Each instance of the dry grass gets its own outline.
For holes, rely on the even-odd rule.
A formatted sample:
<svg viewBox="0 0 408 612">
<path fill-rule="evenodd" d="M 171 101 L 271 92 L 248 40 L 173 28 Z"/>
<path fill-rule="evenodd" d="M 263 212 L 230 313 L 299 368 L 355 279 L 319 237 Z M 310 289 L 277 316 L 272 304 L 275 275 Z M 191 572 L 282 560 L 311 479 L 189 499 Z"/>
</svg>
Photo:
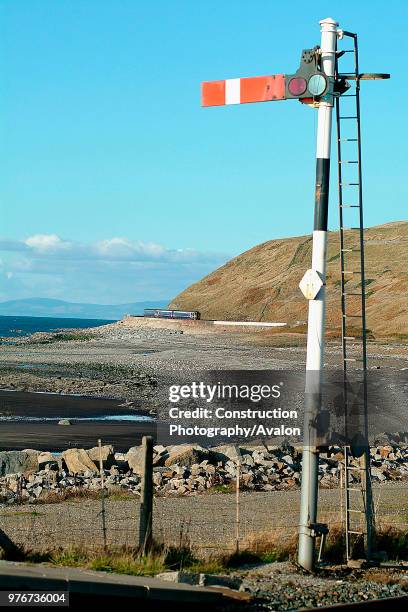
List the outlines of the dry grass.
<svg viewBox="0 0 408 612">
<path fill-rule="evenodd" d="M 397 560 L 408 560 L 408 533 L 407 529 L 401 528 L 395 525 L 385 524 L 380 524 L 377 528 L 376 548 L 379 550 L 385 551 L 390 559 Z"/>
<path fill-rule="evenodd" d="M 113 547 L 97 549 L 85 546 L 54 549 L 47 552 L 38 552 L 34 550 L 13 550 L 9 558 L 15 560 L 23 560 L 31 562 L 45 562 L 59 566 L 82 567 L 90 569 L 134 575 L 152 575 L 168 570 L 184 570 L 197 573 L 221 573 L 247 565 L 256 565 L 296 559 L 297 549 L 297 536 L 296 529 L 290 534 L 283 530 L 249 532 L 240 542 L 239 551 L 218 553 L 205 558 L 191 545 L 188 530 L 182 526 L 178 543 L 170 546 L 163 542 L 155 542 L 149 551 L 143 553 L 136 548 L 124 547 Z M 408 560 L 408 531 L 389 524 L 380 526 L 377 530 L 377 550 L 386 552 L 389 559 L 397 561 Z M 334 522 L 330 525 L 324 553 L 324 561 L 339 563 L 344 562 L 344 533 L 340 524 Z M 378 576 L 374 573 L 372 580 L 386 584 L 401 584 L 397 575 L 395 579 L 391 576 L 379 571 Z M 235 550 L 233 546 L 228 550 Z"/>
<path fill-rule="evenodd" d="M 291 534 L 278 529 L 271 531 L 249 533 L 240 543 L 240 549 L 243 553 L 252 553 L 258 556 L 262 562 L 292 560 L 296 559 L 298 538 L 295 528 Z M 408 533 L 405 528 L 387 524 L 381 524 L 377 526 L 376 539 L 376 550 L 385 552 L 390 560 L 399 561 L 408 560 Z M 339 522 L 334 521 L 330 524 L 324 552 L 324 560 L 339 563 L 344 562 L 345 536 L 343 528 Z M 357 556 L 361 556 L 362 552 L 359 548 L 359 543 L 357 543 L 355 552 Z"/>
<path fill-rule="evenodd" d="M 166 550 L 154 549 L 143 555 L 138 551 L 134 549 L 115 549 L 107 550 L 103 549 L 97 550 L 91 550 L 84 547 L 69 547 L 71 548 L 61 549 L 43 553 L 37 553 L 33 551 L 26 552 L 25 556 L 25 560 L 31 562 L 45 562 L 55 566 L 76 567 L 80 567 L 100 571 L 105 571 L 131 575 L 153 575 L 166 570 Z"/>
<path fill-rule="evenodd" d="M 47 504 L 60 503 L 63 501 L 76 502 L 80 502 L 85 499 L 93 500 L 97 500 L 101 498 L 101 490 L 92 490 L 79 487 L 75 489 L 67 489 L 57 492 L 52 491 L 48 493 L 43 493 L 39 498 L 32 502 L 25 502 L 32 504 Z M 122 489 L 121 487 L 110 487 L 109 489 L 105 489 L 105 498 L 114 501 L 130 500 L 138 499 L 134 494 Z"/>
<path fill-rule="evenodd" d="M 294 531 L 291 535 L 283 534 L 282 530 L 277 530 L 249 533 L 244 537 L 240 543 L 240 549 L 242 553 L 247 552 L 251 552 L 258 556 L 262 560 L 270 562 L 273 561 L 281 561 L 295 558 L 297 549 L 297 535 Z"/>
<path fill-rule="evenodd" d="M 388 586 L 397 585 L 401 586 L 403 589 L 408 591 L 408 577 L 403 577 L 390 573 L 382 571 L 373 572 L 371 571 L 368 577 L 369 581 Z"/>
</svg>

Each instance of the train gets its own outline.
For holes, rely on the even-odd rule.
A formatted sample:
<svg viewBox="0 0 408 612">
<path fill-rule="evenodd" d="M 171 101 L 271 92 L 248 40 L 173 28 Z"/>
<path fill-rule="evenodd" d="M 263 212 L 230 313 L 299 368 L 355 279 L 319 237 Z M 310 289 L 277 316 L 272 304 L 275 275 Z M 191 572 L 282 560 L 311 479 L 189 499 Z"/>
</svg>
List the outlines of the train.
<svg viewBox="0 0 408 612">
<path fill-rule="evenodd" d="M 144 317 L 164 318 L 177 319 L 187 319 L 200 320 L 200 311 L 186 311 L 178 310 L 156 309 L 144 309 Z"/>
</svg>

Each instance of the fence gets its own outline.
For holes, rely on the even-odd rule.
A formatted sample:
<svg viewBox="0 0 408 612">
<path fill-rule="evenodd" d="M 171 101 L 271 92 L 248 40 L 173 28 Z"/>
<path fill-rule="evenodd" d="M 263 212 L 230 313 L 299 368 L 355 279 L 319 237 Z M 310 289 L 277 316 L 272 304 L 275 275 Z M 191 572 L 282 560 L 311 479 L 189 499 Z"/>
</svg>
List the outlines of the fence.
<svg viewBox="0 0 408 612">
<path fill-rule="evenodd" d="M 149 542 L 150 535 L 167 545 L 188 545 L 203 556 L 231 552 L 248 548 L 255 550 L 274 543 L 290 547 L 296 541 L 300 490 L 257 492 L 241 491 L 237 485 L 239 478 L 234 483 L 235 491 L 227 493 L 215 492 L 210 488 L 205 493 L 194 495 L 157 495 L 152 498 L 151 465 L 151 441 L 145 441 L 147 482 L 144 478 L 141 495 L 114 489 L 107 491 L 101 457 L 99 465 L 101 476 L 99 489 L 83 496 L 79 494 L 62 502 L 9 505 L 0 506 L 0 529 L 11 541 L 27 549 L 42 551 L 56 548 L 83 547 L 96 549 L 118 547 L 136 548 Z M 388 523 L 408 531 L 408 516 L 400 510 L 408 505 L 408 486 L 403 483 L 374 486 L 374 499 L 378 525 Z M 319 521 L 332 526 L 341 524 L 341 490 L 337 489 L 320 489 Z"/>
</svg>

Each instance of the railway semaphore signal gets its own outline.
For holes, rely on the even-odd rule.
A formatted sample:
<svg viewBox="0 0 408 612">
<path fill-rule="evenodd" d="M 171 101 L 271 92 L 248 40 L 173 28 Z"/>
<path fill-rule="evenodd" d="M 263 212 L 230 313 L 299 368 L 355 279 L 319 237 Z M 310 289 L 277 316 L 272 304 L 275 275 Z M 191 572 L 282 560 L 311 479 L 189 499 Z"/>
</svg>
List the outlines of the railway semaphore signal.
<svg viewBox="0 0 408 612">
<path fill-rule="evenodd" d="M 312 570 L 315 563 L 315 539 L 320 535 L 323 540 L 328 528 L 317 522 L 319 448 L 315 423 L 321 406 L 322 374 L 324 362 L 326 261 L 330 158 L 333 108 L 336 104 L 340 220 L 343 370 L 346 374 L 348 361 L 357 361 L 349 356 L 347 342 L 357 338 L 348 334 L 348 316 L 359 318 L 361 327 L 361 360 L 365 386 L 367 365 L 365 315 L 364 247 L 363 225 L 360 120 L 360 81 L 389 78 L 388 74 L 363 74 L 359 72 L 357 34 L 338 29 L 338 23 L 329 17 L 321 21 L 321 45 L 303 50 L 299 68 L 295 73 L 202 82 L 202 106 L 207 107 L 294 99 L 318 109 L 316 164 L 316 179 L 312 260 L 312 267 L 305 274 L 299 286 L 309 302 L 306 368 L 305 435 L 307 439 L 303 449 L 298 561 L 305 569 Z M 369 449 L 366 444 L 359 454 L 361 458 L 361 479 L 366 528 L 364 532 L 366 556 L 371 557 L 374 529 L 370 476 Z M 361 533 L 351 528 L 351 512 L 359 512 L 351 507 L 348 474 L 352 468 L 347 463 L 349 455 L 355 450 L 347 444 L 345 451 L 346 494 L 346 548 L 347 560 L 351 555 L 351 535 Z M 345 277 L 349 273 L 359 275 L 361 291 L 361 314 L 347 315 L 348 294 Z M 357 223 L 350 230 L 356 230 L 359 243 L 358 248 L 345 248 L 345 208 L 358 213 Z M 340 100 L 343 95 L 355 99 L 355 115 L 340 115 Z M 339 59 L 348 53 L 354 53 L 354 72 L 339 73 Z M 342 145 L 344 141 L 356 144 L 355 160 L 342 158 Z M 347 270 L 346 259 L 348 252 L 359 252 L 358 270 Z M 342 121 L 350 121 L 355 123 L 355 136 L 344 138 L 342 134 Z M 347 164 L 352 167 L 355 163 L 359 180 L 346 181 L 345 168 Z M 356 189 L 353 202 L 347 204 L 343 194 L 347 187 Z M 352 39 L 353 49 L 338 50 L 338 40 Z M 347 420 L 347 382 L 345 376 L 345 417 Z M 366 414 L 368 395 L 364 392 L 364 409 Z"/>
</svg>

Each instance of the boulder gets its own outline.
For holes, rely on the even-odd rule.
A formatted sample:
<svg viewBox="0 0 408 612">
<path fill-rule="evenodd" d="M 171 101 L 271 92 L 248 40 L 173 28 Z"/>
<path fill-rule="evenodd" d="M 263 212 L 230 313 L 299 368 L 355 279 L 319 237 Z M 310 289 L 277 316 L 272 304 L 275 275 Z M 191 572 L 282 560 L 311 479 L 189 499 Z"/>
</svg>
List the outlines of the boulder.
<svg viewBox="0 0 408 612">
<path fill-rule="evenodd" d="M 231 445 L 221 445 L 217 447 L 211 448 L 210 453 L 211 458 L 213 458 L 217 461 L 221 461 L 225 462 L 229 459 L 235 462 L 235 463 L 239 460 L 241 460 L 241 452 L 239 447 L 236 445 L 229 444 Z"/>
<path fill-rule="evenodd" d="M 389 445 L 387 445 L 379 448 L 379 451 L 380 457 L 384 459 L 389 457 L 393 450 L 393 447 Z"/>
<path fill-rule="evenodd" d="M 114 464 L 122 471 L 128 471 L 129 467 L 126 458 L 126 453 L 115 453 L 114 458 Z"/>
<path fill-rule="evenodd" d="M 40 452 L 37 459 L 38 465 L 39 470 L 49 469 L 56 470 L 61 469 L 61 461 L 50 452 Z"/>
<path fill-rule="evenodd" d="M 43 487 L 41 485 L 37 485 L 30 490 L 30 494 L 36 498 L 39 498 L 41 495 L 43 491 Z"/>
<path fill-rule="evenodd" d="M 38 459 L 39 451 L 30 449 L 26 449 L 21 451 L 4 451 L 0 452 L 0 476 L 16 473 L 23 473 L 27 471 L 34 470 L 34 471 L 38 469 Z"/>
<path fill-rule="evenodd" d="M 86 451 L 89 457 L 94 464 L 99 468 L 100 456 L 101 454 L 103 467 L 106 469 L 110 469 L 115 462 L 115 456 L 114 449 L 112 445 L 103 445 L 100 450 L 99 447 L 94 447 Z"/>
<path fill-rule="evenodd" d="M 255 461 L 252 455 L 250 454 L 244 454 L 241 459 L 240 461 L 242 465 L 253 466 L 255 465 Z"/>
<path fill-rule="evenodd" d="M 63 418 L 65 419 L 62 419 L 58 421 L 58 425 L 62 425 L 64 426 L 71 425 L 71 423 L 69 419 Z"/>
<path fill-rule="evenodd" d="M 166 447 L 162 445 L 156 445 L 153 449 L 153 465 L 156 466 L 164 466 L 166 458 L 170 455 Z"/>
<path fill-rule="evenodd" d="M 386 479 L 386 477 L 380 468 L 375 467 L 371 467 L 371 474 L 372 478 L 375 478 L 381 481 L 387 480 Z"/>
<path fill-rule="evenodd" d="M 136 446 L 130 448 L 124 456 L 125 460 L 132 471 L 141 475 L 143 463 L 143 453 L 142 446 Z M 165 461 L 169 454 L 167 448 L 161 445 L 153 447 L 153 467 L 162 467 L 166 465 Z"/>
<path fill-rule="evenodd" d="M 158 574 L 154 577 L 160 580 L 171 582 L 188 584 L 193 585 L 197 585 L 199 580 L 199 575 L 196 573 L 182 571 L 176 570 L 178 571 L 169 571 Z"/>
<path fill-rule="evenodd" d="M 134 472 L 138 474 L 142 474 L 143 466 L 143 450 L 142 446 L 136 446 L 130 448 L 126 454 L 125 459 L 130 469 Z"/>
<path fill-rule="evenodd" d="M 86 451 L 83 449 L 72 448 L 67 450 L 62 453 L 62 457 L 67 467 L 69 473 L 73 474 L 82 473 L 89 470 L 93 473 L 98 471 L 98 470 L 95 464 L 90 458 Z"/>
<path fill-rule="evenodd" d="M 241 585 L 243 581 L 241 577 L 235 577 L 227 575 L 209 574 L 201 573 L 199 576 L 199 586 L 212 586 L 225 587 L 231 589 L 238 590 Z"/>
<path fill-rule="evenodd" d="M 188 444 L 173 446 L 169 452 L 169 456 L 165 461 L 165 466 L 171 466 L 175 464 L 186 466 L 190 466 L 196 463 L 200 463 L 205 459 L 209 459 L 209 451 L 206 449 L 198 445 Z"/>
</svg>

